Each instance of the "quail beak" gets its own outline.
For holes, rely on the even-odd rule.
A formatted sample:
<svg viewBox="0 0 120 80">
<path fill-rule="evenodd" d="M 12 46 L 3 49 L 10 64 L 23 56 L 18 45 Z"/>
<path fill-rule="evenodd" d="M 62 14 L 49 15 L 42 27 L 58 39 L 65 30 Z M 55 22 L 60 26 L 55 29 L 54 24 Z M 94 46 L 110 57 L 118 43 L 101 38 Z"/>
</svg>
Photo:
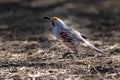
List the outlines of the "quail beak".
<svg viewBox="0 0 120 80">
<path fill-rule="evenodd" d="M 52 21 L 50 17 L 43 17 L 43 19 L 47 19 L 51 21 L 53 26 L 55 26 L 54 22 Z"/>
</svg>

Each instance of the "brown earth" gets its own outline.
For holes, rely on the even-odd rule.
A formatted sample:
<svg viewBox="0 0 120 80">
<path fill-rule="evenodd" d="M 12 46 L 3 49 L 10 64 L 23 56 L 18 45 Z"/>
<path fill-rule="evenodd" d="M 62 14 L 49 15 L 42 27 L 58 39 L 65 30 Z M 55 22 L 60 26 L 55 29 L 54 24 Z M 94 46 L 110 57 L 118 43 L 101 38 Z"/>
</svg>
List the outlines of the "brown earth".
<svg viewBox="0 0 120 80">
<path fill-rule="evenodd" d="M 120 0 L 48 0 L 0 0 L 0 80 L 120 80 L 120 24 Z M 68 24 L 87 36 L 93 44 L 104 52 L 101 54 L 91 50 L 86 50 L 82 49 L 79 51 L 78 58 L 74 58 L 72 54 L 66 56 L 67 48 L 63 45 L 58 42 L 56 43 L 54 36 L 52 32 L 53 28 L 50 22 L 43 20 L 43 16 L 58 16 Z"/>
</svg>

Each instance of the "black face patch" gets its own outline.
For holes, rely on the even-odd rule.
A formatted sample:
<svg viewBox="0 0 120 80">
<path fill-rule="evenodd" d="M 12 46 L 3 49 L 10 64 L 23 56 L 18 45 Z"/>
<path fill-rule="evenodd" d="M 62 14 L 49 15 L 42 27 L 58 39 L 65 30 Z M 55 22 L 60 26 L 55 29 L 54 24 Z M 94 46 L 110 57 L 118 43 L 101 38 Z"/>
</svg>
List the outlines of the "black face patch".
<svg viewBox="0 0 120 80">
<path fill-rule="evenodd" d="M 55 28 L 55 24 L 52 20 L 52 24 Z"/>
</svg>

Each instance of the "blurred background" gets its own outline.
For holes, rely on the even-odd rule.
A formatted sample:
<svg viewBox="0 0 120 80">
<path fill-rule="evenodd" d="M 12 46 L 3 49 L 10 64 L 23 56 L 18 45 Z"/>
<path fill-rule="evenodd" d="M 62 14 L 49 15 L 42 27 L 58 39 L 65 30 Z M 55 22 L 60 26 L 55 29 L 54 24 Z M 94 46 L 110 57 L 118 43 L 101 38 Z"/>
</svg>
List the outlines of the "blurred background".
<svg viewBox="0 0 120 80">
<path fill-rule="evenodd" d="M 120 0 L 0 0 L 0 80 L 109 80 L 120 80 Z M 77 59 L 70 55 L 66 56 L 68 49 L 64 46 L 59 44 L 59 42 L 55 44 L 53 32 L 53 27 L 51 23 L 47 20 L 42 19 L 46 16 L 51 17 L 56 16 L 62 19 L 66 23 L 70 26 L 76 29 L 87 36 L 90 40 L 90 42 L 105 53 L 100 54 L 92 50 L 88 51 L 80 48 L 80 52 L 77 55 Z M 79 79 L 72 79 L 77 78 Z"/>
<path fill-rule="evenodd" d="M 52 17 L 53 16 L 57 16 L 61 18 L 63 20 L 69 25 L 73 27 L 81 32 L 86 35 L 92 40 L 97 40 L 106 42 L 110 42 L 112 44 L 120 42 L 120 0 L 0 0 L 0 41 L 13 41 L 17 40 L 24 41 L 26 40 L 31 41 L 36 41 L 40 42 L 43 46 L 46 44 L 47 44 L 52 40 L 54 39 L 52 33 L 53 28 L 50 22 L 43 20 L 43 17 L 46 16 Z"/>
</svg>

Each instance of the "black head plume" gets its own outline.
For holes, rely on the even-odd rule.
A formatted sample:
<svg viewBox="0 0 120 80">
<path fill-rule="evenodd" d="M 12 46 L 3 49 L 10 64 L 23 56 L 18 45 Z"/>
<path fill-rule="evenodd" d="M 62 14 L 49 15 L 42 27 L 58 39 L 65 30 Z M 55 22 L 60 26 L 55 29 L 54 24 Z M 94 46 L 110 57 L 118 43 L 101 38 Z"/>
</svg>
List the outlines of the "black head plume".
<svg viewBox="0 0 120 80">
<path fill-rule="evenodd" d="M 51 19 L 50 17 L 43 17 L 43 19 L 47 19 L 51 21 L 53 26 L 55 26 L 55 24 Z"/>
<path fill-rule="evenodd" d="M 51 20 L 49 17 L 43 17 L 43 19 L 46 19 Z"/>
</svg>

